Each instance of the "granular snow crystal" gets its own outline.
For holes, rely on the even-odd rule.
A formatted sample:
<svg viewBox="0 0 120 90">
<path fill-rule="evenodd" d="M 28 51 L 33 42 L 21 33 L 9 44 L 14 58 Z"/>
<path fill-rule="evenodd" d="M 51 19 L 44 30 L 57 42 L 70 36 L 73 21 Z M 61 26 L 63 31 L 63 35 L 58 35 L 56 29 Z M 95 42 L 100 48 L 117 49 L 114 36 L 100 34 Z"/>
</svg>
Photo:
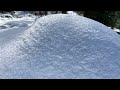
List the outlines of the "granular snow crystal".
<svg viewBox="0 0 120 90">
<path fill-rule="evenodd" d="M 23 31 L 23 33 L 18 36 L 18 38 L 12 40 L 5 45 L 4 46 L 0 45 L 0 78 L 42 78 L 46 79 L 47 78 L 51 78 L 53 79 L 58 78 L 62 79 L 64 78 L 68 79 L 77 78 L 120 78 L 120 36 L 115 32 L 111 29 L 104 25 L 96 21 L 80 16 L 76 14 L 55 14 L 53 15 L 48 15 L 40 18 L 36 20 L 36 22 L 28 29 Z"/>
</svg>

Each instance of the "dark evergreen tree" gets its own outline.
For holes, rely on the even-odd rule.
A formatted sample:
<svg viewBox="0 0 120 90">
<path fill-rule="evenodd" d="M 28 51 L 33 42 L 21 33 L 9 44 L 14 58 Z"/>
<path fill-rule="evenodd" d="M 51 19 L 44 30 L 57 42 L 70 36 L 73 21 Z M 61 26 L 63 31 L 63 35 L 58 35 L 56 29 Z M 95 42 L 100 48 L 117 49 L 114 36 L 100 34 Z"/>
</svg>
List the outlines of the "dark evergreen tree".
<svg viewBox="0 0 120 90">
<path fill-rule="evenodd" d="M 85 11 L 84 14 L 84 16 L 95 20 L 104 24 L 111 27 L 112 28 L 114 28 L 117 21 L 117 18 L 116 11 Z"/>
<path fill-rule="evenodd" d="M 60 11 L 64 14 L 66 14 L 68 12 L 66 11 Z"/>
</svg>

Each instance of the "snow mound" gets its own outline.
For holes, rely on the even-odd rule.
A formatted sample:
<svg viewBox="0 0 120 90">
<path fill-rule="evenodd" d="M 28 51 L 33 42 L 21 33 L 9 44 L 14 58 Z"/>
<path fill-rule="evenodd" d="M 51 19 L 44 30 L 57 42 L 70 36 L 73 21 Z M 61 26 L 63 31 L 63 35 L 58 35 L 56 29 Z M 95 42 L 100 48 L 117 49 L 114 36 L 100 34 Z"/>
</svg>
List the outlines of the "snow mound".
<svg viewBox="0 0 120 90">
<path fill-rule="evenodd" d="M 0 78 L 120 78 L 120 36 L 111 29 L 100 23 L 96 21 L 80 16 L 72 14 L 57 14 L 53 15 L 50 15 L 39 18 L 32 26 L 31 28 L 25 31 L 24 31 L 22 35 L 18 36 L 18 38 L 12 41 L 8 44 L 5 46 L 0 46 Z"/>
</svg>

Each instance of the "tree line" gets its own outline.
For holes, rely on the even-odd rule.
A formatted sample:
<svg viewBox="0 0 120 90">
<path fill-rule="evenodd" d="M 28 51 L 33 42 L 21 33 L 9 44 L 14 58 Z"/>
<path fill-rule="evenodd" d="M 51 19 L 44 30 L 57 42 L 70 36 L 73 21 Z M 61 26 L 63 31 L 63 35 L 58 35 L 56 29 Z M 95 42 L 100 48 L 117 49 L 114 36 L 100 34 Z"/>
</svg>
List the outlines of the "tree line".
<svg viewBox="0 0 120 90">
<path fill-rule="evenodd" d="M 79 15 L 84 15 L 82 16 L 87 17 L 97 21 L 103 24 L 112 28 L 112 29 L 115 28 L 115 27 L 120 29 L 120 11 L 73 11 L 75 12 Z M 56 14 L 61 13 L 65 14 L 68 12 L 66 11 L 28 11 L 31 13 L 35 15 L 39 15 L 42 16 L 50 14 Z M 8 12 L 12 14 L 14 14 L 14 11 L 0 11 L 0 13 L 4 13 Z"/>
<path fill-rule="evenodd" d="M 87 17 L 97 21 L 103 24 L 112 28 L 112 29 L 115 28 L 115 27 L 120 29 L 120 11 L 73 11 L 80 15 L 84 15 L 82 16 Z M 46 15 L 50 13 L 53 14 L 61 13 L 65 14 L 68 12 L 66 11 L 33 11 L 32 13 L 36 14 L 37 15 Z"/>
</svg>

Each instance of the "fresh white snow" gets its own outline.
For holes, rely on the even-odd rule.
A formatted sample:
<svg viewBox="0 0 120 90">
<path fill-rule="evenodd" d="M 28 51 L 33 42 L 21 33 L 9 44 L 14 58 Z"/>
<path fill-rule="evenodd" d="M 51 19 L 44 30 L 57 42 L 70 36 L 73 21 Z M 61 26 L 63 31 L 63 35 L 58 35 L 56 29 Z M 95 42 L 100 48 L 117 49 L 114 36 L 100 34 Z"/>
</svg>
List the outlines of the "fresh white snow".
<svg viewBox="0 0 120 90">
<path fill-rule="evenodd" d="M 68 15 L 69 14 L 77 15 L 78 14 L 72 11 L 67 11 Z"/>
<path fill-rule="evenodd" d="M 30 26 L 33 22 L 35 20 L 36 16 L 33 15 L 28 13 L 25 13 L 21 11 L 21 14 L 20 11 L 19 11 L 15 13 L 14 17 L 9 14 L 6 15 L 11 16 L 11 18 L 3 17 L 1 17 L 1 16 L 5 16 L 5 14 L 2 14 L 1 13 L 0 20 L 0 32 L 4 29 L 6 29 L 9 28 L 7 29 L 11 28 L 16 27 L 14 26 L 19 27 L 25 27 L 26 25 Z"/>
<path fill-rule="evenodd" d="M 55 78 L 71 78 L 120 78 L 120 36 L 111 29 L 104 25 L 93 20 L 74 14 L 58 14 L 54 15 L 50 15 L 42 17 L 36 20 L 36 21 L 32 26 L 27 29 L 27 27 L 21 27 L 24 29 L 18 29 L 16 32 L 14 29 L 12 30 L 0 32 L 0 78 Z"/>
<path fill-rule="evenodd" d="M 113 30 L 117 32 L 120 32 L 120 29 L 114 28 Z"/>
<path fill-rule="evenodd" d="M 21 11 L 17 11 L 16 10 L 15 15 L 14 17 L 9 14 L 6 15 L 13 17 L 12 18 L 8 18 L 3 16 L 7 14 L 1 14 L 2 17 L 0 17 L 0 23 L 1 21 L 0 26 L 0 45 L 6 44 L 17 37 L 23 32 L 29 28 L 31 27 L 31 26 L 34 22 L 37 17 L 36 17 L 33 15 L 29 16 L 28 13 L 25 13 Z M 20 17 L 19 18 L 19 13 L 22 13 L 20 15 L 22 16 Z"/>
</svg>

